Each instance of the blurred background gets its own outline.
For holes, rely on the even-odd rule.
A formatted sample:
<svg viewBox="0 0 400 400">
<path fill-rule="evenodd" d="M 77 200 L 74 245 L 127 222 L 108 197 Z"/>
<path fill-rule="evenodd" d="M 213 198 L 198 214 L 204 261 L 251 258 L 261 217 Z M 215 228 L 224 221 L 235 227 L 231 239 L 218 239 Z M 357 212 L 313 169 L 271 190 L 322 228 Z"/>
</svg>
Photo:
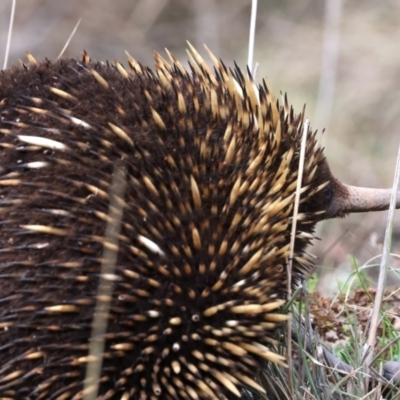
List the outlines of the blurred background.
<svg viewBox="0 0 400 400">
<path fill-rule="evenodd" d="M 380 2 L 373 0 L 259 0 L 254 60 L 259 63 L 257 79 L 266 78 L 276 95 L 287 92 L 289 100 L 299 112 L 306 102 L 306 115 L 311 121 L 313 129 L 326 130 L 322 137 L 331 169 L 338 178 L 349 184 L 374 187 L 391 187 L 400 139 L 400 0 Z M 29 50 L 37 59 L 57 57 L 80 19 L 82 21 L 63 56 L 78 57 L 85 48 L 94 60 L 125 60 L 124 50 L 128 50 L 140 63 L 152 65 L 153 50 L 163 53 L 165 46 L 184 63 L 186 59 L 186 39 L 201 50 L 203 42 L 230 67 L 234 60 L 243 68 L 247 62 L 250 12 L 252 7 L 249 0 L 17 0 L 17 4 L 8 65 L 17 64 L 19 59 L 26 59 L 25 51 Z M 328 221 L 318 226 L 318 236 L 322 239 L 310 250 L 315 254 L 322 288 L 334 286 L 331 282 L 346 280 L 345 275 L 354 268 L 350 254 L 362 265 L 372 259 L 377 263 L 381 255 L 387 212 L 349 216 L 345 219 Z M 0 59 L 3 66 L 12 0 L 0 0 Z M 395 217 L 392 253 L 400 254 L 400 210 Z M 399 258 L 395 256 L 391 260 L 391 268 L 400 268 Z M 377 267 L 369 269 L 371 276 L 376 277 Z M 390 283 L 396 282 L 392 273 Z"/>
</svg>

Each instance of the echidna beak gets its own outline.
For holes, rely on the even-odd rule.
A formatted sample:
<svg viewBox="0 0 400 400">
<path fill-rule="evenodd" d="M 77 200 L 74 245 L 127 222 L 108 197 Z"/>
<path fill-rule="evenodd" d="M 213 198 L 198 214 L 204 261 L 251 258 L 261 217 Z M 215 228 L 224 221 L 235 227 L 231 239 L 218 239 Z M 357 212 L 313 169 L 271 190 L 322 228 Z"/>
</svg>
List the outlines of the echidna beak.
<svg viewBox="0 0 400 400">
<path fill-rule="evenodd" d="M 340 217 L 350 213 L 388 210 L 392 194 L 392 189 L 377 189 L 357 187 L 344 184 L 337 181 L 335 183 L 336 189 L 334 192 L 332 200 L 327 212 L 328 218 Z M 396 197 L 396 208 L 400 208 L 400 191 L 398 191 Z"/>
</svg>

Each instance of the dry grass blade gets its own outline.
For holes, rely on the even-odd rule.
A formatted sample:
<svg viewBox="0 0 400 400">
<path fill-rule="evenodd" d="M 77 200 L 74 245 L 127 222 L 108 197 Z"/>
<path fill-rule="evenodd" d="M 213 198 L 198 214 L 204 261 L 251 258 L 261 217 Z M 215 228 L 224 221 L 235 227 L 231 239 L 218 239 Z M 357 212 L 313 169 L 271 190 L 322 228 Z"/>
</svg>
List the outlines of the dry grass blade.
<svg viewBox="0 0 400 400">
<path fill-rule="evenodd" d="M 81 18 L 80 18 L 74 28 L 67 40 L 59 55 L 58 55 L 57 59 L 61 58 L 68 46 L 73 37 L 76 32 L 78 27 L 79 27 L 81 20 Z"/>
<path fill-rule="evenodd" d="M 384 251 L 383 251 L 379 274 L 377 289 L 374 305 L 371 318 L 371 322 L 368 337 L 367 345 L 364 351 L 365 355 L 365 369 L 367 370 L 372 362 L 377 330 L 379 322 L 380 312 L 386 284 L 388 266 L 388 262 L 390 254 L 392 237 L 394 214 L 396 207 L 396 198 L 399 185 L 400 175 L 400 146 L 399 149 L 396 165 L 390 205 L 386 227 L 384 243 Z"/>
<path fill-rule="evenodd" d="M 256 70 L 254 69 L 253 71 L 254 48 L 255 42 L 256 16 L 257 18 L 257 0 L 252 0 L 251 12 L 250 29 L 249 39 L 248 56 L 248 66 L 249 70 L 253 73 L 253 78 L 254 78 Z"/>
<path fill-rule="evenodd" d="M 105 238 L 106 242 L 114 246 L 104 248 L 103 259 L 101 270 L 101 274 L 95 311 L 92 326 L 92 333 L 89 348 L 89 360 L 87 364 L 84 392 L 84 400 L 94 400 L 97 398 L 98 386 L 101 373 L 102 363 L 102 356 L 104 349 L 104 335 L 107 329 L 107 323 L 111 297 L 113 288 L 113 276 L 117 259 L 118 249 L 118 236 L 120 232 L 123 213 L 123 208 L 121 205 L 121 199 L 124 199 L 126 183 L 126 167 L 121 165 L 115 165 L 114 170 L 113 179 L 110 189 L 109 220 L 106 227 Z"/>
<path fill-rule="evenodd" d="M 308 118 L 303 125 L 303 131 L 300 154 L 297 183 L 295 195 L 294 211 L 293 216 L 293 220 L 291 232 L 290 253 L 288 264 L 287 266 L 288 270 L 288 299 L 290 299 L 292 295 L 291 276 L 293 261 L 295 238 L 296 234 L 297 220 L 298 211 L 300 200 L 300 194 L 304 167 L 305 157 L 305 153 L 309 123 Z"/>
<path fill-rule="evenodd" d="M 292 270 L 294 250 L 297 222 L 297 218 L 300 200 L 300 192 L 301 188 L 305 157 L 305 153 L 308 129 L 309 127 L 309 122 L 310 121 L 306 120 L 303 126 L 303 131 L 300 154 L 297 183 L 295 195 L 294 211 L 293 216 L 291 235 L 290 248 L 290 254 L 289 259 L 287 265 L 287 280 L 288 300 L 290 301 L 292 294 Z M 292 341 L 288 340 L 287 345 L 287 358 L 289 369 L 289 390 L 291 395 L 293 396 L 293 386 L 292 375 L 291 371 L 293 367 L 292 362 L 292 353 L 291 342 Z M 289 319 L 287 325 L 287 331 L 291 332 L 292 329 L 291 324 L 291 319 Z"/>
<path fill-rule="evenodd" d="M 10 17 L 9 29 L 8 33 L 7 40 L 5 55 L 3 67 L 3 69 L 6 69 L 7 67 L 9 55 L 13 26 L 14 21 L 16 4 L 16 0 L 12 0 L 12 5 Z"/>
</svg>

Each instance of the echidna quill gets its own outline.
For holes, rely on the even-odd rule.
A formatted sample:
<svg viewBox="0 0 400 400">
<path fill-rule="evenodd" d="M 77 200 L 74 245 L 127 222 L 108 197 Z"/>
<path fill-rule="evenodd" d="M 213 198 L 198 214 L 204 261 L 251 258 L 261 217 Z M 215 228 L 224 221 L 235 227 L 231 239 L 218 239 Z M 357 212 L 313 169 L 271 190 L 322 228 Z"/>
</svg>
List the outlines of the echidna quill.
<svg viewBox="0 0 400 400">
<path fill-rule="evenodd" d="M 190 56 L 191 72 L 172 57 L 169 63 L 156 53 L 154 72 L 129 58 L 129 72 L 119 64 L 92 63 L 85 53 L 82 61 L 70 60 L 36 62 L 30 55 L 29 64 L 3 71 L 0 76 L 0 270 L 0 399 L 79 399 L 91 392 L 98 399 L 204 399 L 239 398 L 243 387 L 265 390 L 253 378 L 265 360 L 284 364 L 284 358 L 274 353 L 273 331 L 277 324 L 287 318 L 279 310 L 286 295 L 289 248 L 304 112 L 296 115 L 286 100 L 280 106 L 264 83 L 259 87 L 237 68 L 231 71 L 213 57 L 214 73 L 193 48 Z M 315 134 L 309 131 L 294 252 L 293 283 L 297 282 L 312 266 L 305 248 L 311 242 L 316 221 L 359 211 L 387 209 L 391 191 L 354 188 L 341 183 L 332 176 Z M 105 335 L 91 338 L 95 305 L 97 301 L 110 302 Z M 122 215 L 116 241 L 111 242 L 105 234 L 107 224 L 116 208 Z M 102 359 L 99 382 L 84 383 L 87 364 Z M 116 195 L 110 188 L 117 165 L 124 171 L 122 195 Z M 113 274 L 100 274 L 106 250 L 113 252 L 116 259 Z M 112 283 L 111 295 L 104 299 L 97 289 L 101 280 Z M 89 355 L 89 344 L 97 340 L 103 341 L 104 352 Z"/>
</svg>

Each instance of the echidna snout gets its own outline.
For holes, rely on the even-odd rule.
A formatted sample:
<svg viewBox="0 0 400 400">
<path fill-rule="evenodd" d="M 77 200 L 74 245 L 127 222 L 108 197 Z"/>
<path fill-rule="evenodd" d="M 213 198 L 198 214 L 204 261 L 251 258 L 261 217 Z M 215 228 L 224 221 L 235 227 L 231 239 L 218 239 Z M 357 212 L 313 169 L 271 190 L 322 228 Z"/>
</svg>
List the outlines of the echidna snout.
<svg viewBox="0 0 400 400">
<path fill-rule="evenodd" d="M 101 399 L 212 399 L 240 397 L 241 388 L 250 387 L 263 392 L 255 377 L 265 360 L 284 364 L 285 359 L 276 353 L 275 328 L 288 317 L 280 312 L 287 286 L 286 272 L 304 114 L 296 115 L 286 101 L 279 107 L 264 82 L 259 88 L 237 68 L 232 71 L 216 60 L 215 75 L 193 48 L 190 74 L 171 56 L 170 64 L 157 54 L 154 72 L 129 58 L 130 72 L 118 64 L 91 63 L 86 54 L 81 62 L 70 60 L 36 63 L 3 71 L 0 76 L 0 221 L 1 308 L 0 313 L 0 397 L 12 399 L 81 399 L 84 394 L 85 370 L 93 358 L 88 353 L 91 332 L 105 250 L 113 251 L 116 257 L 114 273 L 106 277 L 112 284 L 106 334 L 99 338 L 104 341 L 104 353 L 93 356 L 103 359 L 97 397 Z M 352 210 L 338 202 L 338 182 L 333 179 L 315 134 L 309 131 L 294 252 L 293 282 L 297 282 L 312 266 L 305 248 L 312 241 L 314 225 L 318 220 Z M 123 217 L 114 243 L 104 234 L 110 218 L 109 201 L 113 198 Z M 109 190 L 117 164 L 123 165 L 126 173 L 124 194 L 119 197 Z"/>
</svg>

